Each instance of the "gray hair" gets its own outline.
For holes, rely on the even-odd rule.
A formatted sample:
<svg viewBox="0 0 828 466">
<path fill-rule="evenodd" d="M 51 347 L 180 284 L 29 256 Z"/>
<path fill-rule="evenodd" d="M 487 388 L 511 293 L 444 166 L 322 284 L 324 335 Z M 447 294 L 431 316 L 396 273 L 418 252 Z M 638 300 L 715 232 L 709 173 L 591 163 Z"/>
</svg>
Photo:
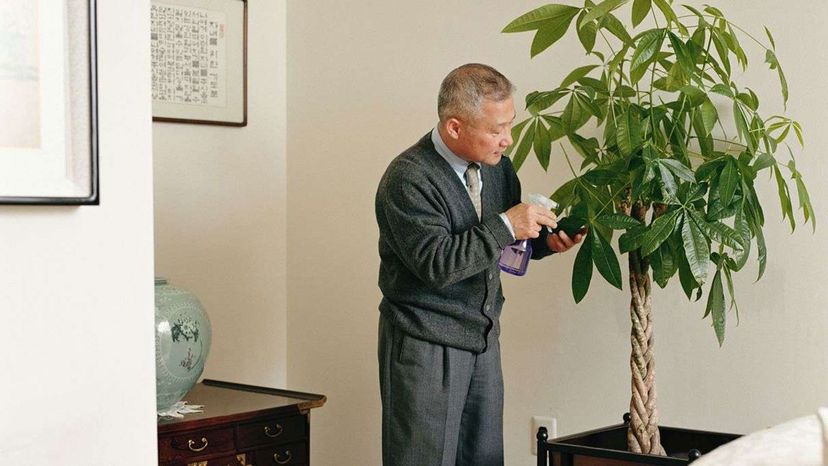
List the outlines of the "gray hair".
<svg viewBox="0 0 828 466">
<path fill-rule="evenodd" d="M 510 97 L 514 91 L 514 85 L 502 74 L 490 66 L 482 64 L 470 63 L 461 66 L 451 71 L 444 79 L 441 85 L 438 97 L 438 115 L 441 122 L 453 117 L 478 118 L 482 112 L 482 104 L 484 99 L 500 102 Z"/>
</svg>

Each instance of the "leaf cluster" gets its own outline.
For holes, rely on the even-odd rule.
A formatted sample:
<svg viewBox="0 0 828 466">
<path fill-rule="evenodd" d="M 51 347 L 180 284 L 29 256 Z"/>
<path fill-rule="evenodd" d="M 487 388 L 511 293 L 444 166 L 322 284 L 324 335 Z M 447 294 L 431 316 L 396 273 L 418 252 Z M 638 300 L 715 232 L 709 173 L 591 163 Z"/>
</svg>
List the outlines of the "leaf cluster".
<svg viewBox="0 0 828 466">
<path fill-rule="evenodd" d="M 783 219 L 788 219 L 792 232 L 796 225 L 790 183 L 794 183 L 804 219 L 815 227 L 814 209 L 788 143 L 793 137 L 804 146 L 801 124 L 783 115 L 763 116 L 759 97 L 752 89 L 738 85 L 733 78 L 737 67 L 745 71 L 749 63 L 741 40 L 751 40 L 764 50 L 765 62 L 778 77 L 783 104 L 787 104 L 788 88 L 771 33 L 765 28 L 768 43 L 763 43 L 726 18 L 720 10 L 710 5 L 701 10 L 686 5 L 679 16 L 670 0 L 585 0 L 582 7 L 550 3 L 520 16 L 503 28 L 506 33 L 535 31 L 530 53 L 533 57 L 551 47 L 572 28 L 592 63 L 572 70 L 555 89 L 531 92 L 525 97 L 529 118 L 515 125 L 511 133 L 515 141 L 509 153 L 517 170 L 532 152 L 545 170 L 549 167 L 553 144 L 568 141 L 580 158 L 580 165 L 561 147 L 573 176 L 551 195 L 566 212 L 591 228 L 575 259 L 571 289 L 577 303 L 587 294 L 594 268 L 609 284 L 622 289 L 620 265 L 612 243 L 614 231 L 623 232 L 618 239 L 619 253 L 626 254 L 662 288 L 676 275 L 688 299 L 699 300 L 707 286 L 706 318 L 710 314 L 719 345 L 724 341 L 727 302 L 724 289 L 726 284 L 731 308 L 736 307 L 732 274 L 743 269 L 752 249 L 756 249 L 760 279 L 768 262 L 764 234 L 765 214 L 754 184 L 763 170 L 776 182 Z M 630 3 L 632 28 L 627 29 L 617 13 Z M 650 16 L 655 27 L 635 32 Z M 788 162 L 778 159 L 787 147 Z"/>
</svg>

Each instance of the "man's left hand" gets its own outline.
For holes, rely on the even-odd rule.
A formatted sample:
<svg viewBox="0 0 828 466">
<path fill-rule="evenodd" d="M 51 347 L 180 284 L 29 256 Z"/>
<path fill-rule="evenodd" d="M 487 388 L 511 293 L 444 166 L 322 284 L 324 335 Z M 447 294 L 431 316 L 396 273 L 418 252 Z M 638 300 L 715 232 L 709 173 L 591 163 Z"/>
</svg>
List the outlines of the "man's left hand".
<svg viewBox="0 0 828 466">
<path fill-rule="evenodd" d="M 550 233 L 547 237 L 547 244 L 549 248 L 557 253 L 562 253 L 572 248 L 576 244 L 581 242 L 586 234 L 587 230 L 586 227 L 577 233 L 574 238 L 570 238 L 562 229 L 556 233 Z"/>
</svg>

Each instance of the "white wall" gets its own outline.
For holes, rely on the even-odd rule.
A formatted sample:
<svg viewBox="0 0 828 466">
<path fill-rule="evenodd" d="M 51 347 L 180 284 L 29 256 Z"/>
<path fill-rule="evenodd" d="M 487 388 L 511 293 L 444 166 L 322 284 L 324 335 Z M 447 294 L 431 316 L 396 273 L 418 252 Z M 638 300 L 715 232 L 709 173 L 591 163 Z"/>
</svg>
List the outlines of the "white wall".
<svg viewBox="0 0 828 466">
<path fill-rule="evenodd" d="M 206 308 L 213 326 L 212 350 L 206 364 L 205 377 L 255 384 L 284 387 L 286 377 L 286 263 L 285 84 L 285 6 L 283 2 L 264 0 L 248 0 L 248 125 L 243 128 L 172 123 L 153 123 L 153 137 L 155 188 L 156 274 L 194 293 Z"/>
<path fill-rule="evenodd" d="M 98 2 L 98 75 L 101 206 L 65 207 L 0 207 L 0 282 L 4 283 L 0 297 L 0 374 L 0 464 L 110 465 L 115 457 L 123 465 L 149 465 L 157 461 L 155 428 L 153 310 L 152 165 L 149 87 L 149 0 L 126 2 Z"/>
<path fill-rule="evenodd" d="M 555 86 L 568 70 L 586 62 L 577 42 L 568 39 L 555 48 L 556 53 L 529 59 L 530 34 L 502 35 L 499 30 L 512 19 L 544 2 L 524 0 L 513 2 L 382 2 L 292 1 L 288 3 L 288 271 L 288 371 L 290 388 L 326 393 L 329 404 L 314 413 L 312 459 L 317 464 L 379 464 L 380 418 L 376 362 L 377 285 L 376 231 L 372 196 L 387 162 L 435 125 L 436 91 L 443 76 L 456 65 L 472 61 L 489 62 L 516 82 L 520 98 L 531 90 Z M 767 207 L 769 263 L 764 281 L 754 285 L 755 265 L 736 280 L 742 325 L 729 325 L 725 348 L 719 349 L 708 320 L 701 320 L 703 304 L 688 305 L 677 285 L 656 295 L 655 316 L 661 418 L 664 424 L 728 431 L 748 432 L 828 405 L 826 361 L 828 350 L 828 316 L 822 309 L 822 280 L 828 270 L 828 253 L 818 246 L 825 238 L 825 228 L 812 235 L 806 227 L 789 236 L 778 212 L 774 186 L 770 182 L 759 189 Z M 528 277 L 504 279 L 506 297 L 502 343 L 506 384 L 506 464 L 530 464 L 530 416 L 556 413 L 563 434 L 617 422 L 629 404 L 629 350 L 628 295 L 596 280 L 586 301 L 576 307 L 568 290 L 574 253 L 532 264 Z M 727 15 L 762 40 L 762 23 L 772 29 L 791 90 L 789 110 L 805 127 L 808 148 L 796 159 L 809 184 L 819 218 L 825 219 L 828 196 L 819 178 L 826 168 L 821 152 L 828 139 L 821 127 L 828 99 L 823 24 L 828 18 L 825 3 L 800 1 L 786 4 L 740 0 L 720 4 Z M 748 43 L 753 70 L 744 82 L 762 95 L 765 112 L 782 109 L 775 74 L 764 70 L 763 55 Z M 525 190 L 549 193 L 566 177 L 558 150 L 548 175 L 532 161 L 521 174 Z"/>
</svg>

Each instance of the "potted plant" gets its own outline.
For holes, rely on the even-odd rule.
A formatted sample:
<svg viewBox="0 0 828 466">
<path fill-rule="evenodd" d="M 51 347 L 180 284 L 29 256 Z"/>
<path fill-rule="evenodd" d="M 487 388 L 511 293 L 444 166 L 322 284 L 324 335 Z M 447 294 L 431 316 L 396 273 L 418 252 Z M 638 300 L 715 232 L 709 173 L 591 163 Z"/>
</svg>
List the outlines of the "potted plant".
<svg viewBox="0 0 828 466">
<path fill-rule="evenodd" d="M 506 33 L 534 31 L 531 57 L 545 51 L 573 28 L 591 63 L 573 68 L 557 88 L 529 93 L 525 101 L 530 117 L 514 126 L 511 158 L 517 171 L 532 151 L 546 171 L 555 141 L 567 139 L 575 152 L 560 147 L 572 177 L 551 195 L 567 218 L 560 223 L 570 227 L 589 226 L 589 231 L 575 259 L 571 285 L 575 301 L 580 302 L 589 289 L 594 267 L 609 284 L 622 289 L 622 273 L 612 241 L 614 231 L 621 231 L 617 249 L 628 258 L 630 293 L 632 394 L 626 439 L 630 452 L 664 456 L 658 425 L 652 340 L 653 282 L 663 289 L 675 275 L 689 300 L 699 301 L 705 293 L 704 317 L 709 316 L 720 346 L 724 340 L 728 311 L 736 307 L 732 275 L 743 269 L 753 248 L 757 251 L 759 279 L 764 272 L 767 258 L 763 227 L 766 214 L 754 187 L 756 180 L 771 178 L 777 183 L 782 215 L 795 228 L 793 201 L 787 175 L 793 180 L 804 219 L 815 227 L 814 211 L 788 142 L 794 139 L 803 145 L 801 124 L 783 115 L 766 116 L 760 109 L 760 98 L 753 90 L 735 83 L 733 71 L 749 67 L 742 41 L 754 42 L 764 50 L 764 60 L 780 82 L 783 105 L 788 101 L 788 86 L 776 55 L 774 39 L 766 27 L 762 41 L 741 28 L 715 7 L 673 9 L 672 0 L 585 0 L 583 7 L 550 3 L 520 16 L 503 28 Z M 627 29 L 618 13 L 622 6 L 631 6 L 632 29 Z"/>
</svg>

